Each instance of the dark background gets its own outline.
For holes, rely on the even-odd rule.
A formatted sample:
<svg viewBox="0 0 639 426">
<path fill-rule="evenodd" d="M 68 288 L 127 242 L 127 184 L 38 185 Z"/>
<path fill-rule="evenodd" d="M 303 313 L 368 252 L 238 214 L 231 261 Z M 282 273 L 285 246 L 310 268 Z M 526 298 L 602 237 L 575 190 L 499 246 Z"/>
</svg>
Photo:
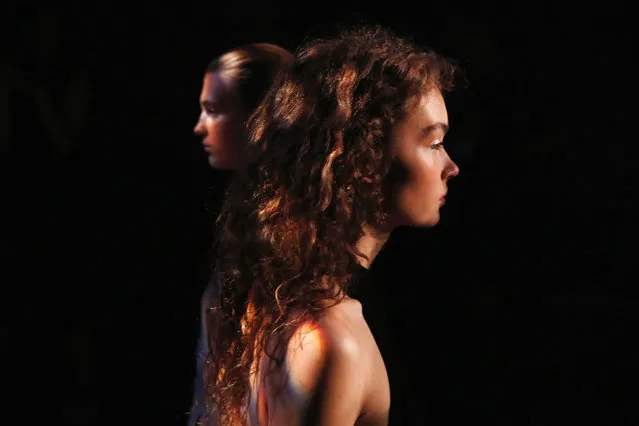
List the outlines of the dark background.
<svg viewBox="0 0 639 426">
<path fill-rule="evenodd" d="M 637 303 L 628 271 L 634 248 L 630 241 L 634 133 L 623 130 L 634 104 L 629 6 L 615 0 L 591 6 L 523 0 L 515 5 L 493 0 L 469 5 L 459 3 L 323 2 L 294 7 L 285 4 L 234 2 L 95 4 L 80 1 L 44 8 L 30 1 L 4 5 L 1 120 L 2 236 L 4 322 L 0 344 L 10 357 L 5 383 L 18 403 L 6 412 L 25 423 L 185 425 L 191 397 L 200 296 L 205 284 L 213 214 L 206 206 L 220 188 L 221 175 L 210 170 L 199 140 L 191 132 L 199 113 L 198 99 L 203 72 L 209 60 L 240 43 L 266 41 L 294 49 L 307 38 L 330 35 L 337 26 L 359 22 L 384 24 L 423 45 L 457 59 L 470 84 L 449 99 L 451 130 L 446 142 L 462 172 L 452 182 L 440 225 L 430 230 L 399 229 L 375 263 L 364 306 L 387 363 L 392 389 L 391 423 L 452 425 L 485 423 L 495 425 L 637 424 L 631 370 L 639 361 L 630 327 L 636 319 Z"/>
</svg>

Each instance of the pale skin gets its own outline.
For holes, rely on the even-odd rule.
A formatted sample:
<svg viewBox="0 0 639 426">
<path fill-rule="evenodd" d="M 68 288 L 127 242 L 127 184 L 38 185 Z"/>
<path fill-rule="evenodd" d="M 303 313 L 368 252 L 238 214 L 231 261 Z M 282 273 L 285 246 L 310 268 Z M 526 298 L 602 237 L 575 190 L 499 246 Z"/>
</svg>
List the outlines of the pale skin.
<svg viewBox="0 0 639 426">
<path fill-rule="evenodd" d="M 387 374 L 380 352 L 362 314 L 361 303 L 346 297 L 342 302 L 325 310 L 317 323 L 305 322 L 288 336 L 278 335 L 279 340 L 288 342 L 285 350 L 283 367 L 265 375 L 268 358 L 262 357 L 256 374 L 251 377 L 251 405 L 249 411 L 250 425 L 372 426 L 387 425 L 390 405 L 390 392 Z M 439 90 L 432 90 L 423 96 L 412 112 L 393 129 L 391 137 L 391 153 L 403 170 L 405 178 L 392 190 L 396 204 L 390 229 L 378 230 L 368 227 L 357 245 L 358 249 L 367 259 L 359 259 L 361 266 L 368 268 L 389 237 L 393 228 L 399 226 L 429 227 L 438 223 L 449 179 L 457 175 L 459 170 L 443 148 L 443 140 L 448 128 L 448 116 L 444 100 Z"/>
</svg>

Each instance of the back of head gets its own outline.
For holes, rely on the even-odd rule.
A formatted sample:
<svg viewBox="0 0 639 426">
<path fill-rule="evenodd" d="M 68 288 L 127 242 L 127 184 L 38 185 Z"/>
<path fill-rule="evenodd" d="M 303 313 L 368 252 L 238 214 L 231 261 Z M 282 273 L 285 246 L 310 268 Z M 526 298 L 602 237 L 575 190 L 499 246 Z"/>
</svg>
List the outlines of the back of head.
<svg viewBox="0 0 639 426">
<path fill-rule="evenodd" d="M 259 103 L 278 73 L 293 63 L 294 57 L 289 51 L 277 45 L 266 43 L 254 43 L 237 47 L 223 54 L 211 62 L 207 68 L 206 72 L 221 72 L 227 75 L 238 91 L 244 107 L 247 111 L 252 111 Z"/>
<path fill-rule="evenodd" d="M 363 234 L 364 225 L 383 226 L 389 215 L 386 181 L 392 162 L 387 148 L 391 130 L 430 89 L 445 90 L 452 86 L 453 66 L 433 52 L 423 52 L 408 42 L 380 28 L 365 28 L 349 32 L 336 39 L 313 41 L 299 51 L 294 63 L 281 73 L 254 114 L 249 125 L 252 166 L 236 177 L 229 191 L 220 220 L 225 225 L 217 262 L 222 294 L 216 310 L 212 345 L 214 352 L 208 375 L 211 391 L 223 416 L 231 419 L 241 415 L 241 404 L 245 401 L 248 372 L 256 354 L 265 347 L 266 338 L 282 327 L 292 327 L 321 313 L 328 300 L 339 301 L 343 296 L 357 261 L 356 243 Z"/>
</svg>

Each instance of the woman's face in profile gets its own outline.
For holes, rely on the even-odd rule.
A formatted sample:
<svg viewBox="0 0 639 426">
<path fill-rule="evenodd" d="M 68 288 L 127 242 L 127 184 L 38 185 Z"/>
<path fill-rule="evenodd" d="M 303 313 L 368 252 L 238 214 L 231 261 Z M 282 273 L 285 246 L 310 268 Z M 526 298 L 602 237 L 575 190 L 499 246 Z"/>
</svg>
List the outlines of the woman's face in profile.
<svg viewBox="0 0 639 426">
<path fill-rule="evenodd" d="M 202 137 L 202 143 L 207 154 L 209 163 L 213 168 L 224 169 L 237 169 L 244 162 L 245 138 L 245 114 L 241 102 L 232 82 L 224 72 L 207 72 L 204 77 L 200 98 L 201 113 L 194 129 L 194 133 Z"/>
<path fill-rule="evenodd" d="M 395 162 L 394 166 L 397 179 L 393 188 L 394 206 L 394 220 L 398 225 L 417 226 L 433 226 L 439 222 L 440 215 L 439 210 L 444 203 L 447 192 L 447 180 L 459 174 L 458 166 L 450 159 L 443 145 L 444 138 L 448 128 L 448 115 L 444 100 L 439 90 L 432 90 L 423 96 L 408 116 L 394 127 L 391 137 L 391 152 Z"/>
</svg>

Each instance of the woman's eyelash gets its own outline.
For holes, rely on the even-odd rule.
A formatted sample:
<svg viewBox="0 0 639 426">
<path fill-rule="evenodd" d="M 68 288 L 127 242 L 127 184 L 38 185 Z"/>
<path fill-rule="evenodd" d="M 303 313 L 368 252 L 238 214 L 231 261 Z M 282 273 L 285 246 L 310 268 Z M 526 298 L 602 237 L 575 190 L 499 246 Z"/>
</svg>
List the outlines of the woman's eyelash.
<svg viewBox="0 0 639 426">
<path fill-rule="evenodd" d="M 431 148 L 436 149 L 442 149 L 444 146 L 443 141 L 439 140 L 435 140 L 431 145 Z"/>
</svg>

